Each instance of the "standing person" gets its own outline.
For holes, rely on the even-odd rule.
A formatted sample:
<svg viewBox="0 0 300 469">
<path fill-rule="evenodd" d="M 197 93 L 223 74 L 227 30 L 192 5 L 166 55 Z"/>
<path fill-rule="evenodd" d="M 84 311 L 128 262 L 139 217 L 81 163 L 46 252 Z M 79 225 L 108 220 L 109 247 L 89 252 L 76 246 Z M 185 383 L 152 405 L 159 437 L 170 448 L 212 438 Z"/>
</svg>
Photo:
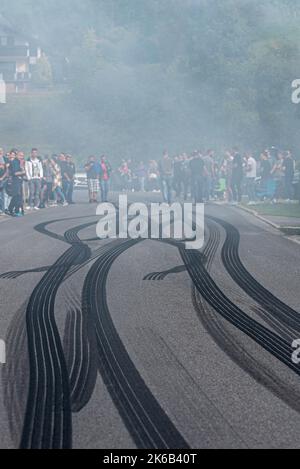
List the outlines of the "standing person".
<svg viewBox="0 0 300 469">
<path fill-rule="evenodd" d="M 38 156 L 38 149 L 32 149 L 30 160 L 26 162 L 25 167 L 26 175 L 29 186 L 29 206 L 27 207 L 30 211 L 32 209 L 39 210 L 41 189 L 42 185 L 43 175 L 43 166 Z"/>
<path fill-rule="evenodd" d="M 284 194 L 284 180 L 285 176 L 284 165 L 284 156 L 282 152 L 278 152 L 277 158 L 275 164 L 274 163 L 271 173 L 272 177 L 273 176 L 275 183 L 275 191 L 273 199 L 273 202 L 277 204 L 278 200 L 282 198 Z"/>
<path fill-rule="evenodd" d="M 67 200 L 68 204 L 74 204 L 73 198 L 74 186 L 74 180 L 76 172 L 76 168 L 75 164 L 71 155 L 67 155 L 66 158 L 66 164 L 67 162 L 66 170 L 66 174 L 68 178 L 68 188 L 65 195 Z"/>
<path fill-rule="evenodd" d="M 182 184 L 183 178 L 182 174 L 183 170 L 183 166 L 182 157 L 177 155 L 174 159 L 174 163 L 173 170 L 174 168 L 173 184 L 176 194 L 176 198 L 180 198 L 182 191 Z"/>
<path fill-rule="evenodd" d="M 194 152 L 194 156 L 190 163 L 192 182 L 192 191 L 195 204 L 196 203 L 203 203 L 204 187 L 204 176 L 207 174 L 204 162 L 202 156 L 200 152 Z"/>
<path fill-rule="evenodd" d="M 41 195 L 41 207 L 44 208 L 49 206 L 50 202 L 54 203 L 53 188 L 54 176 L 55 174 L 51 163 L 52 159 L 49 155 L 46 155 L 44 160 L 43 163 L 43 172 L 44 178 L 43 187 Z"/>
<path fill-rule="evenodd" d="M 53 173 L 53 186 L 52 188 L 55 199 L 55 204 L 59 203 L 64 206 L 64 207 L 68 205 L 62 188 L 62 180 L 61 167 L 58 161 L 51 159 L 51 166 Z"/>
<path fill-rule="evenodd" d="M 233 163 L 233 157 L 230 151 L 226 151 L 224 160 L 221 168 L 221 172 L 224 176 L 226 183 L 226 202 L 231 203 L 233 199 L 232 184 Z"/>
<path fill-rule="evenodd" d="M 285 185 L 285 196 L 287 201 L 289 202 L 293 200 L 294 198 L 294 187 L 293 185 L 295 173 L 295 162 L 293 157 L 291 151 L 288 151 L 286 154 L 285 159 L 283 164 Z"/>
<path fill-rule="evenodd" d="M 123 160 L 121 165 L 119 169 L 119 171 L 122 183 L 122 189 L 123 191 L 127 191 L 131 190 L 132 186 L 132 175 L 131 170 L 129 166 L 128 161 Z"/>
<path fill-rule="evenodd" d="M 141 192 L 145 192 L 145 185 L 147 174 L 147 169 L 144 163 L 145 162 L 140 162 L 140 163 L 136 172 L 136 175 L 138 179 L 139 183 L 139 189 Z"/>
<path fill-rule="evenodd" d="M 149 165 L 148 171 L 147 190 L 154 192 L 160 191 L 159 190 L 159 168 L 158 163 L 154 160 L 150 160 Z"/>
<path fill-rule="evenodd" d="M 7 179 L 5 184 L 4 197 L 4 210 L 6 214 L 9 214 L 8 208 L 11 200 L 12 194 L 12 176 L 11 178 L 9 169 L 11 164 L 14 160 L 16 155 L 17 149 L 16 151 L 9 152 L 8 151 L 4 157 L 4 160 L 6 165 L 7 175 Z"/>
<path fill-rule="evenodd" d="M 242 157 L 237 148 L 234 148 L 233 152 L 232 171 L 232 187 L 233 201 L 236 203 L 240 203 L 242 199 L 242 192 L 243 170 L 243 161 Z"/>
<path fill-rule="evenodd" d="M 96 160 L 95 156 L 90 156 L 86 165 L 85 164 L 85 169 L 87 173 L 88 184 L 89 192 L 89 203 L 97 203 L 97 200 L 100 189 L 100 179 L 102 172 L 101 166 Z"/>
<path fill-rule="evenodd" d="M 22 216 L 23 195 L 22 193 L 23 189 L 22 184 L 23 186 L 23 178 L 25 175 L 25 171 L 22 167 L 21 162 L 21 152 L 17 153 L 17 150 L 12 150 L 11 155 L 9 166 L 9 175 L 12 181 L 12 186 L 11 190 L 12 196 L 8 209 L 8 214 L 15 217 L 19 217 Z"/>
<path fill-rule="evenodd" d="M 265 151 L 261 154 L 260 161 L 260 168 L 261 184 L 261 188 L 262 198 L 271 200 L 273 198 L 275 190 L 275 186 L 273 178 L 271 172 L 272 174 L 272 165 L 270 155 L 267 151 Z"/>
<path fill-rule="evenodd" d="M 206 175 L 204 177 L 204 197 L 206 201 L 209 201 L 212 195 L 213 189 L 213 181 L 215 176 L 214 167 L 214 153 L 212 150 L 208 150 L 206 154 L 203 159 L 204 160 L 204 164 L 206 171 L 205 170 Z"/>
<path fill-rule="evenodd" d="M 109 184 L 112 168 L 106 157 L 103 155 L 101 158 L 101 168 L 100 179 L 101 193 L 101 197 L 102 203 L 104 202 L 108 202 Z"/>
<path fill-rule="evenodd" d="M 246 160 L 246 185 L 247 193 L 249 200 L 249 205 L 252 205 L 256 203 L 256 198 L 255 183 L 257 176 L 257 163 L 251 153 L 247 153 L 245 158 Z"/>
<path fill-rule="evenodd" d="M 184 195 L 184 200 L 187 201 L 189 193 L 189 191 L 191 188 L 191 176 L 190 159 L 186 153 L 185 152 L 182 156 L 182 170 L 181 174 L 182 178 L 182 183 Z"/>
<path fill-rule="evenodd" d="M 22 182 L 22 197 L 21 214 L 24 215 L 25 213 L 24 205 L 26 202 L 27 193 L 25 187 L 27 186 L 26 171 L 26 165 L 25 156 L 24 152 L 21 151 L 17 153 L 17 158 L 18 158 L 20 162 L 21 170 L 23 171 Z"/>
<path fill-rule="evenodd" d="M 0 153 L 0 214 L 2 214 L 5 210 L 5 186 L 7 178 L 7 170 L 4 158 L 4 153 Z"/>
<path fill-rule="evenodd" d="M 169 206 L 172 202 L 172 193 L 173 171 L 173 162 L 166 151 L 165 151 L 162 159 L 159 166 L 160 172 L 161 188 L 164 202 L 169 204 Z"/>
<path fill-rule="evenodd" d="M 68 192 L 69 191 L 70 181 L 68 173 L 68 167 L 67 158 L 65 154 L 66 153 L 61 153 L 58 158 L 58 162 L 57 162 L 60 168 L 61 175 L 62 179 L 62 190 L 66 200 Z"/>
</svg>

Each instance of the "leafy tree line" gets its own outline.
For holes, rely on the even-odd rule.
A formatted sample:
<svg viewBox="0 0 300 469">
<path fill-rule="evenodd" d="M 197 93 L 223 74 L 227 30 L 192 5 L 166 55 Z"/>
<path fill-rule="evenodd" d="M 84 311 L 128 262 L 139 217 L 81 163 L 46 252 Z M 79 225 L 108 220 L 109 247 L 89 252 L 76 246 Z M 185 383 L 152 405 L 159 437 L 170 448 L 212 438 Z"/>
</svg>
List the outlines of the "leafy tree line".
<svg viewBox="0 0 300 469">
<path fill-rule="evenodd" d="M 23 141 L 37 123 L 41 140 L 81 154 L 88 152 L 108 152 L 113 158 L 128 157 L 139 159 L 157 157 L 166 146 L 172 152 L 210 146 L 220 149 L 237 144 L 244 148 L 258 150 L 271 145 L 299 150 L 298 131 L 300 108 L 291 103 L 291 82 L 300 75 L 299 45 L 300 35 L 298 28 L 300 10 L 294 1 L 287 0 L 120 0 L 12 0 L 2 0 L 0 10 L 23 32 L 38 37 L 52 64 L 54 77 L 58 62 L 65 62 L 64 76 L 68 84 L 68 91 L 55 99 L 42 99 L 33 113 L 28 102 L 18 110 L 18 121 L 24 117 L 24 128 L 20 131 Z M 4 128 L 12 123 L 5 120 Z"/>
</svg>

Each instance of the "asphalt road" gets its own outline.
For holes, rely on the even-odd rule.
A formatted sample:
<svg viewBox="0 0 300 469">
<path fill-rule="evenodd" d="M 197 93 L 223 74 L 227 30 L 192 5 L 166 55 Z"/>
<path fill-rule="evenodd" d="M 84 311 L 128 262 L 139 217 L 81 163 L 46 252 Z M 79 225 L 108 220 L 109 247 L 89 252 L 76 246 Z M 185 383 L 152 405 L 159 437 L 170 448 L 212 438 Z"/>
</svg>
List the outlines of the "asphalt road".
<svg viewBox="0 0 300 469">
<path fill-rule="evenodd" d="M 300 448 L 300 366 L 292 362 L 292 342 L 300 337 L 300 247 L 269 226 L 236 208 L 214 205 L 206 205 L 206 237 L 203 251 L 186 251 L 182 245 L 152 240 L 100 240 L 96 238 L 96 207 L 86 204 L 86 192 L 77 192 L 77 205 L 66 208 L 50 209 L 29 215 L 22 219 L 0 220 L 0 339 L 6 341 L 6 365 L 0 365 L 0 448 L 99 448 L 103 449 L 156 448 Z M 158 195 L 133 195 L 132 200 L 158 201 Z"/>
</svg>

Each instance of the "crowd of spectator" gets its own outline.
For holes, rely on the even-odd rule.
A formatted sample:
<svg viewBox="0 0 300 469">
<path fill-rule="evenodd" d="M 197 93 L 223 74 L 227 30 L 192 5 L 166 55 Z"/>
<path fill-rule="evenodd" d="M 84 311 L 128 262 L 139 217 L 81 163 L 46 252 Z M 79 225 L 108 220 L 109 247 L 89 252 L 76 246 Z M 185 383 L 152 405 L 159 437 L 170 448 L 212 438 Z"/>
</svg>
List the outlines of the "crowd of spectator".
<svg viewBox="0 0 300 469">
<path fill-rule="evenodd" d="M 66 206 L 74 203 L 73 198 L 74 180 L 76 169 L 71 155 L 64 154 L 40 157 L 38 151 L 35 147 L 31 152 L 30 156 L 26 158 L 24 153 L 16 149 L 12 149 L 9 153 L 4 153 L 3 149 L 0 149 L 0 214 L 5 214 L 14 217 L 22 217 L 27 211 L 38 210 L 50 207 L 54 207 L 58 205 Z"/>
<path fill-rule="evenodd" d="M 114 176 L 114 185 L 118 190 L 131 191 L 161 191 L 164 202 L 171 203 L 173 199 L 192 200 L 196 202 L 207 202 L 211 200 L 218 200 L 233 204 L 237 204 L 242 202 L 252 205 L 264 201 L 268 201 L 272 203 L 285 202 L 290 203 L 295 200 L 299 200 L 299 171 L 296 171 L 296 162 L 291 151 L 280 151 L 273 147 L 262 152 L 258 157 L 249 152 L 242 154 L 237 147 L 225 152 L 224 156 L 218 157 L 213 150 L 201 151 L 197 150 L 189 155 L 184 153 L 171 158 L 166 150 L 160 160 L 153 160 L 146 164 L 142 162 L 134 166 L 131 160 L 127 161 L 124 160 Z"/>
<path fill-rule="evenodd" d="M 245 203 L 252 205 L 262 201 L 291 203 L 299 199 L 299 171 L 297 171 L 296 161 L 291 151 L 280 151 L 273 147 L 262 152 L 258 158 L 249 152 L 242 154 L 237 147 L 225 152 L 224 156 L 218 157 L 213 150 L 202 151 L 196 150 L 190 155 L 184 153 L 171 158 L 166 150 L 161 159 L 135 164 L 130 160 L 123 160 L 115 171 L 105 156 L 100 157 L 90 156 L 84 168 L 86 175 L 90 203 L 107 202 L 110 188 L 119 191 L 161 192 L 164 202 L 171 204 L 173 200 L 191 200 L 195 202 L 207 202 L 217 200 L 233 204 Z M 32 149 L 30 156 L 26 158 L 23 152 L 15 149 L 5 154 L 0 148 L 0 212 L 13 217 L 21 217 L 28 211 L 42 209 L 59 205 L 66 206 L 73 203 L 74 184 L 76 169 L 71 155 L 64 154 L 40 157 L 37 149 Z"/>
</svg>

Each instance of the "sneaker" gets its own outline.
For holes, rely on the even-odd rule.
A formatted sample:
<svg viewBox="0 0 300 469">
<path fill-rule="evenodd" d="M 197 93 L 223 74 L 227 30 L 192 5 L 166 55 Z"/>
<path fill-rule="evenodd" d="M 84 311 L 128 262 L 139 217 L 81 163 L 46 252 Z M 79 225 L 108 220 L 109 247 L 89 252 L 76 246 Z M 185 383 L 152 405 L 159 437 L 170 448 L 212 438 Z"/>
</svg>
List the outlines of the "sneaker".
<svg viewBox="0 0 300 469">
<path fill-rule="evenodd" d="M 35 212 L 36 211 L 39 211 L 41 209 L 38 207 L 34 207 Z"/>
<path fill-rule="evenodd" d="M 67 207 L 69 204 L 66 202 L 62 204 L 63 207 Z"/>
</svg>

